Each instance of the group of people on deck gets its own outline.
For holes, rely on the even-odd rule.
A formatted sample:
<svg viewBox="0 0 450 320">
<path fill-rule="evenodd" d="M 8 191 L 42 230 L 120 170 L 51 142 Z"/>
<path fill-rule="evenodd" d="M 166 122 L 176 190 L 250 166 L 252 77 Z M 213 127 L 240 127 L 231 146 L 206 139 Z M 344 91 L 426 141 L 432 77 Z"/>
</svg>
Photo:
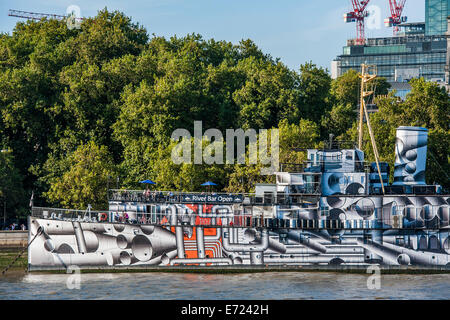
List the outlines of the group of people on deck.
<svg viewBox="0 0 450 320">
<path fill-rule="evenodd" d="M 114 216 L 114 222 L 123 222 L 127 223 L 131 222 L 129 220 L 129 216 L 127 212 L 125 212 L 121 215 L 118 215 L 120 214 L 116 212 Z"/>
<path fill-rule="evenodd" d="M 134 224 L 135 223 L 144 224 L 151 223 L 151 217 L 144 214 L 143 213 L 140 217 L 138 216 L 137 220 L 133 219 L 131 219 L 127 212 L 120 213 L 120 214 L 117 212 L 115 212 L 113 216 L 113 222 L 128 223 Z"/>
</svg>

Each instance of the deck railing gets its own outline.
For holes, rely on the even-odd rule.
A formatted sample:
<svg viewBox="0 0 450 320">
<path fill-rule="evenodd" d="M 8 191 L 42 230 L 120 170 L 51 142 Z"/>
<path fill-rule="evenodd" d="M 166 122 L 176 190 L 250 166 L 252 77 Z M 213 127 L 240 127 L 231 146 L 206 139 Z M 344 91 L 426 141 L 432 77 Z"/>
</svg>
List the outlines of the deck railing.
<svg viewBox="0 0 450 320">
<path fill-rule="evenodd" d="M 139 202 L 158 203 L 180 203 L 203 202 L 232 203 L 242 203 L 245 197 L 251 196 L 251 194 L 234 193 L 196 192 L 186 192 L 164 191 L 136 190 L 123 190 L 113 189 L 108 191 L 108 197 L 109 201 Z"/>
<path fill-rule="evenodd" d="M 301 203 L 304 197 L 320 195 L 320 185 L 311 185 L 302 189 L 298 189 L 296 193 L 287 194 L 283 192 L 265 192 L 264 194 L 244 193 L 207 193 L 185 192 L 156 191 L 134 190 L 108 190 L 108 201 L 129 202 L 152 203 L 184 203 L 225 204 L 280 204 L 285 205 Z"/>
<path fill-rule="evenodd" d="M 324 217 L 320 219 L 280 218 L 266 217 L 261 213 L 253 215 L 249 212 L 238 211 L 229 213 L 205 214 L 200 215 L 194 214 L 177 214 L 172 218 L 170 212 L 138 213 L 132 213 L 127 217 L 124 212 L 103 211 L 76 210 L 56 208 L 32 207 L 32 217 L 51 220 L 72 222 L 76 221 L 90 223 L 117 223 L 137 225 L 156 225 L 169 227 L 174 226 L 179 226 L 196 227 L 200 226 L 207 227 L 221 227 L 226 226 L 231 227 L 288 229 L 292 228 L 299 229 L 322 229 L 331 230 L 354 229 L 414 229 L 439 228 L 448 226 L 448 221 L 443 225 L 430 225 L 423 221 L 418 221 L 405 224 L 402 216 L 395 215 L 388 219 L 381 220 L 379 219 L 373 220 L 351 219 L 347 220 L 335 219 L 330 219 L 330 217 Z"/>
</svg>

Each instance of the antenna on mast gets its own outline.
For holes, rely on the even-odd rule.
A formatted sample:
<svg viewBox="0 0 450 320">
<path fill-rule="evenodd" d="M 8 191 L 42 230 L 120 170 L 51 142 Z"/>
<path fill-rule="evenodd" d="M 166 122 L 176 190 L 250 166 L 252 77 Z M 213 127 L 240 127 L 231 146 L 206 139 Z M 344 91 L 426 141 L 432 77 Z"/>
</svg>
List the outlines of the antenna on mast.
<svg viewBox="0 0 450 320">
<path fill-rule="evenodd" d="M 380 180 L 383 193 L 385 195 L 385 191 L 379 163 L 379 154 L 377 148 L 375 139 L 372 130 L 368 113 L 365 102 L 365 98 L 369 96 L 374 94 L 374 90 L 370 90 L 369 83 L 373 81 L 377 76 L 377 69 L 376 65 L 370 65 L 362 64 L 361 67 L 362 68 L 360 78 L 361 78 L 360 99 L 360 111 L 359 128 L 358 147 L 361 151 L 362 146 L 363 128 L 363 119 L 365 115 L 373 150 L 378 173 Z"/>
</svg>

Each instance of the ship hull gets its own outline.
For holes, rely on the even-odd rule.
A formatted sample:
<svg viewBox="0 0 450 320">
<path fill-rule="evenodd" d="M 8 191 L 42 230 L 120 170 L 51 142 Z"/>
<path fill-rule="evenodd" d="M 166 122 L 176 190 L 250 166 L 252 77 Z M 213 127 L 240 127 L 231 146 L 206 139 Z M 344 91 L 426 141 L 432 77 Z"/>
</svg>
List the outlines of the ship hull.
<svg viewBox="0 0 450 320">
<path fill-rule="evenodd" d="M 400 219 L 389 205 L 392 199 L 385 196 L 381 205 L 387 209 L 380 212 L 389 212 L 389 218 L 379 219 L 375 211 L 370 213 L 370 205 L 357 207 L 343 203 L 362 201 L 354 198 L 341 198 L 339 202 L 325 198 L 321 199 L 335 206 L 333 214 L 325 217 L 313 212 L 311 216 L 297 215 L 295 219 L 275 214 L 268 218 L 233 216 L 225 211 L 195 212 L 194 219 L 186 219 L 181 215 L 165 215 L 155 223 L 85 222 L 67 219 L 47 219 L 31 216 L 29 221 L 31 245 L 28 250 L 29 265 L 32 270 L 75 267 L 84 268 L 203 267 L 231 267 L 235 268 L 258 267 L 264 268 L 306 266 L 313 268 L 336 267 L 366 268 L 371 265 L 391 267 L 431 267 L 448 268 L 450 264 L 450 231 L 447 221 L 443 220 L 442 210 L 431 213 L 414 206 L 414 210 L 407 208 L 408 202 L 397 197 L 397 204 L 402 203 L 407 206 L 402 209 L 403 214 Z M 38 234 L 40 226 L 43 232 Z"/>
</svg>

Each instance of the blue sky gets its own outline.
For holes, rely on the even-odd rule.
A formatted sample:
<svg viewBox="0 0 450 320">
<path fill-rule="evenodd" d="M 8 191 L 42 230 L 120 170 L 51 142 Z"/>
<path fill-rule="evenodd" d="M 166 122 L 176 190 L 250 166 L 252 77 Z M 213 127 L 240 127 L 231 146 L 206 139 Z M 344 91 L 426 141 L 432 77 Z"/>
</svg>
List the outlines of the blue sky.
<svg viewBox="0 0 450 320">
<path fill-rule="evenodd" d="M 351 9 L 351 0 L 276 0 L 145 0 L 113 0 L 109 1 L 91 0 L 0 0 L 0 32 L 12 32 L 15 23 L 21 19 L 7 16 L 9 9 L 47 13 L 64 14 L 68 6 L 77 5 L 81 10 L 81 15 L 85 17 L 96 15 L 97 11 L 105 7 L 111 10 L 119 10 L 132 17 L 134 22 L 138 22 L 146 28 L 149 34 L 168 37 L 174 35 L 183 36 L 189 33 L 200 33 L 205 39 L 212 38 L 238 43 L 241 39 L 251 38 L 266 53 L 280 59 L 291 68 L 297 70 L 301 64 L 311 60 L 318 65 L 330 69 L 331 60 L 342 52 L 342 48 L 348 38 L 355 37 L 356 28 L 354 23 L 344 23 L 343 14 Z M 380 24 L 371 23 L 375 26 L 380 25 L 379 29 L 366 27 L 366 36 L 371 37 L 392 35 L 392 30 L 384 27 L 383 20 L 388 14 L 388 0 L 372 0 L 370 4 L 379 7 L 381 14 Z M 404 13 L 408 18 L 408 22 L 424 21 L 424 0 L 407 0 Z"/>
</svg>

